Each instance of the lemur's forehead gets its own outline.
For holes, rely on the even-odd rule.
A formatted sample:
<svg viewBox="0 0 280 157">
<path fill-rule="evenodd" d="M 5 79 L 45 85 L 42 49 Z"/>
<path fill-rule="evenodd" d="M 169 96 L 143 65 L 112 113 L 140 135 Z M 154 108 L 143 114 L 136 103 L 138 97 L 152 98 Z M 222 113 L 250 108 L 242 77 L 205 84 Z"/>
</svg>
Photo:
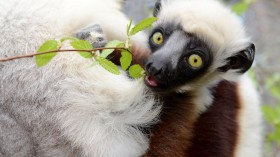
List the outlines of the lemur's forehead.
<svg viewBox="0 0 280 157">
<path fill-rule="evenodd" d="M 183 26 L 179 23 L 167 21 L 166 21 L 162 23 L 157 23 L 154 27 L 154 32 L 153 30 L 152 34 L 156 31 L 161 30 L 165 34 L 168 36 L 168 40 L 184 40 L 185 44 L 190 48 L 199 47 L 203 47 L 208 49 L 208 50 L 210 49 L 207 44 L 204 40 L 199 38 L 196 34 L 186 32 L 183 28 Z M 175 45 L 179 42 L 175 43 L 177 42 L 174 43 Z M 179 32 L 180 34 L 180 35 L 178 34 Z M 171 37 L 173 38 L 170 38 Z"/>
<path fill-rule="evenodd" d="M 158 16 L 159 19 L 156 25 L 161 25 L 168 21 L 172 21 L 176 25 L 180 25 L 183 30 L 188 33 L 194 34 L 199 38 L 207 42 L 213 51 L 219 51 L 223 47 L 234 47 L 236 43 L 240 40 L 244 39 L 245 35 L 244 30 L 240 21 L 231 11 L 223 6 L 219 3 L 213 0 L 175 0 L 173 1 L 169 1 L 163 5 L 161 10 Z"/>
</svg>

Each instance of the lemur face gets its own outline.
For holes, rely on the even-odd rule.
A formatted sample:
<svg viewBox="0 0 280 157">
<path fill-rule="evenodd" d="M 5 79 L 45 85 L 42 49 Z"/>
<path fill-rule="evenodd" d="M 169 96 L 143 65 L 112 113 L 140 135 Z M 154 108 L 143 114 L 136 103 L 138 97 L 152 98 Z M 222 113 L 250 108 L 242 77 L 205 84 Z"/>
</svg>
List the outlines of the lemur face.
<svg viewBox="0 0 280 157">
<path fill-rule="evenodd" d="M 239 75 L 247 71 L 252 65 L 254 58 L 255 47 L 246 36 L 243 26 L 237 16 L 223 6 L 219 3 L 212 0 L 175 0 L 171 1 L 165 0 L 158 0 L 154 10 L 154 14 L 159 20 L 154 24 L 154 28 L 149 38 L 149 43 L 152 54 L 148 57 L 145 67 L 147 75 L 145 79 L 146 84 L 154 90 L 165 91 L 184 91 L 191 90 L 205 86 L 216 80 L 223 79 L 234 80 Z"/>
<path fill-rule="evenodd" d="M 146 71 L 148 75 L 145 80 L 147 85 L 157 90 L 169 90 L 173 88 L 176 88 L 190 82 L 198 77 L 200 77 L 206 73 L 208 68 L 212 61 L 212 54 L 209 47 L 204 42 L 199 39 L 194 35 L 186 33 L 180 26 L 169 23 L 160 26 L 154 29 L 149 38 L 149 44 L 152 51 L 152 55 L 149 58 L 146 64 Z"/>
</svg>

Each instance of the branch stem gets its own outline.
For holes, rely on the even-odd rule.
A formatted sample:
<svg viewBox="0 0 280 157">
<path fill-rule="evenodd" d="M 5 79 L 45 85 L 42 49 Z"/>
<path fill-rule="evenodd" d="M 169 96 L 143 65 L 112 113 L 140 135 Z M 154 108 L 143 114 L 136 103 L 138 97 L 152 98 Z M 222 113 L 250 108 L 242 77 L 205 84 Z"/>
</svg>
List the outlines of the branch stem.
<svg viewBox="0 0 280 157">
<path fill-rule="evenodd" d="M 39 55 L 51 53 L 64 52 L 85 52 L 94 53 L 92 52 L 101 50 L 110 49 L 125 49 L 125 47 L 105 47 L 103 48 L 96 48 L 89 50 L 73 50 L 75 49 L 67 50 L 60 50 L 48 51 L 39 53 L 35 53 L 23 55 L 16 56 L 12 57 L 4 58 L 0 58 L 0 62 L 4 62 L 14 60 L 16 59 L 27 58 L 33 57 Z"/>
</svg>

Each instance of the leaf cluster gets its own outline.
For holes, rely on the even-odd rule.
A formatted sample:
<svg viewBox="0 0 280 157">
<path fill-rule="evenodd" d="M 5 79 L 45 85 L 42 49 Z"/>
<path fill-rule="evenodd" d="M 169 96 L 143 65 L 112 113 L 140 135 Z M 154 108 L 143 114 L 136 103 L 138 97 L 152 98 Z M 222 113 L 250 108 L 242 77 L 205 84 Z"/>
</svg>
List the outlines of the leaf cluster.
<svg viewBox="0 0 280 157">
<path fill-rule="evenodd" d="M 271 142 L 276 142 L 279 147 L 280 147 L 280 74 L 274 74 L 274 75 L 266 80 L 265 83 L 266 88 L 270 93 L 278 102 L 278 104 L 274 105 L 269 105 L 267 104 L 262 106 L 262 109 L 265 120 L 273 127 L 274 131 L 270 132 L 267 137 L 267 140 Z"/>
<path fill-rule="evenodd" d="M 126 41 L 113 40 L 107 43 L 105 47 L 100 54 L 97 50 L 91 45 L 89 41 L 83 40 L 78 39 L 73 37 L 65 37 L 59 40 L 49 40 L 43 43 L 39 48 L 37 52 L 36 58 L 36 63 L 38 67 L 42 67 L 49 63 L 57 54 L 60 50 L 62 44 L 66 41 L 70 41 L 71 46 L 83 57 L 87 59 L 94 59 L 94 64 L 98 64 L 108 71 L 112 73 L 117 75 L 121 74 L 121 73 L 117 65 L 106 58 L 113 53 L 115 49 L 121 50 L 121 56 L 120 61 L 122 70 L 128 70 L 131 77 L 136 78 L 141 78 L 144 74 L 144 70 L 141 66 L 137 64 L 135 65 L 131 65 L 133 57 L 131 53 L 130 41 L 130 37 L 145 29 L 151 26 L 157 19 L 153 17 L 147 18 L 137 24 L 132 28 L 132 18 L 127 26 L 127 37 Z M 52 53 L 45 53 L 50 52 Z"/>
<path fill-rule="evenodd" d="M 256 1 L 254 0 L 243 0 L 239 2 L 234 4 L 231 8 L 233 12 L 234 12 L 238 15 L 241 15 L 247 11 L 250 5 L 254 2 Z"/>
</svg>

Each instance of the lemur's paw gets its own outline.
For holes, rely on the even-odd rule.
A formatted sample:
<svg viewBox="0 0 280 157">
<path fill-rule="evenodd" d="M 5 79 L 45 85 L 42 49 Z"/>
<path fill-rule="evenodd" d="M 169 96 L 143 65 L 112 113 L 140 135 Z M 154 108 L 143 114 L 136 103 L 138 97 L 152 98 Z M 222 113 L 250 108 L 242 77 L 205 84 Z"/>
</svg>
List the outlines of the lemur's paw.
<svg viewBox="0 0 280 157">
<path fill-rule="evenodd" d="M 106 45 L 107 41 L 102 29 L 100 25 L 98 24 L 92 24 L 88 26 L 84 28 L 83 28 L 75 33 L 74 36 L 80 39 L 89 41 L 92 45 L 94 48 L 98 48 L 103 47 Z"/>
</svg>

